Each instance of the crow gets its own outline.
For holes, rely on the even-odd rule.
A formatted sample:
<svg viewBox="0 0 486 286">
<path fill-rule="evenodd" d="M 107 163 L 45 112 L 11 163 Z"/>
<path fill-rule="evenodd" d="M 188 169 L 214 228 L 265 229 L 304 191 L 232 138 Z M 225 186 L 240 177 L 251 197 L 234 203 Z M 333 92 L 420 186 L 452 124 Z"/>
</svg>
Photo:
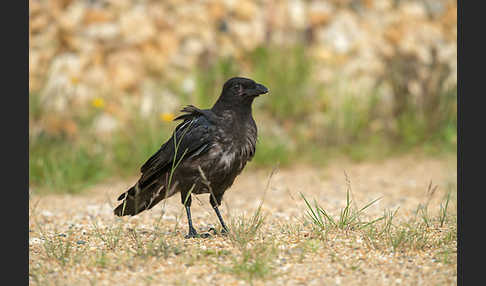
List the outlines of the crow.
<svg viewBox="0 0 486 286">
<path fill-rule="evenodd" d="M 252 115 L 252 104 L 255 98 L 269 91 L 265 86 L 247 78 L 239 77 L 233 77 L 225 82 L 219 97 L 211 109 L 200 109 L 192 105 L 188 105 L 181 110 L 182 114 L 173 120 L 183 120 L 175 129 L 171 137 L 141 167 L 141 175 L 136 184 L 118 197 L 118 201 L 122 201 L 114 210 L 114 214 L 118 216 L 135 215 L 145 210 L 150 209 L 162 200 L 180 192 L 181 196 L 181 202 L 185 207 L 188 220 L 189 231 L 185 238 L 200 237 L 192 223 L 191 212 L 191 194 L 198 194 L 209 193 L 210 203 L 216 213 L 221 224 L 223 233 L 227 233 L 228 229 L 218 209 L 221 204 L 224 193 L 233 183 L 236 177 L 241 173 L 247 162 L 251 160 L 255 154 L 257 137 L 257 127 Z"/>
</svg>

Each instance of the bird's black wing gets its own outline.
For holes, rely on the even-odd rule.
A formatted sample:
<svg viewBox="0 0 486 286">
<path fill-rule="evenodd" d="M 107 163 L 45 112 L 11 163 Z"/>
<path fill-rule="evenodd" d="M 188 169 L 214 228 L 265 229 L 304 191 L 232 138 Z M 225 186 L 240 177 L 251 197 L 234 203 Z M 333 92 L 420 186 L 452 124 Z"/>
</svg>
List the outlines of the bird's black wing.
<svg viewBox="0 0 486 286">
<path fill-rule="evenodd" d="M 171 138 L 165 143 L 161 147 L 155 154 L 151 156 L 141 168 L 142 175 L 139 181 L 141 187 L 150 184 L 153 179 L 157 177 L 162 173 L 170 171 L 174 167 L 182 160 L 196 157 L 207 152 L 212 142 L 214 130 L 214 124 L 212 121 L 211 114 L 207 114 L 208 110 L 201 110 L 189 105 L 181 111 L 186 113 L 178 117 L 174 120 L 184 120 L 176 128 Z"/>
</svg>

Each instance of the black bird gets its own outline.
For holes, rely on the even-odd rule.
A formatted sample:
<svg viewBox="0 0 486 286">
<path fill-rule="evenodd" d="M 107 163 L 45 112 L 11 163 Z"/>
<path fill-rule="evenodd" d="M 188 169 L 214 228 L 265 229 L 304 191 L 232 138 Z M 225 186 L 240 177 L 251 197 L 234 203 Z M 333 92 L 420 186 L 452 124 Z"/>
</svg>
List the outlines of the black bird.
<svg viewBox="0 0 486 286">
<path fill-rule="evenodd" d="M 134 215 L 151 208 L 159 202 L 179 192 L 187 214 L 189 229 L 186 239 L 199 236 L 192 224 L 191 213 L 191 194 L 210 193 L 210 203 L 218 216 L 224 232 L 229 231 L 218 209 L 221 204 L 224 193 L 233 183 L 237 175 L 241 173 L 247 162 L 251 160 L 255 153 L 255 147 L 257 139 L 257 127 L 252 116 L 252 104 L 254 99 L 260 95 L 269 92 L 266 87 L 250 79 L 239 77 L 235 77 L 228 80 L 224 85 L 220 96 L 211 109 L 200 109 L 191 105 L 187 106 L 180 111 L 184 113 L 173 120 L 183 120 L 176 128 L 171 138 L 161 146 L 159 150 L 147 160 L 141 168 L 141 176 L 135 185 L 119 196 L 118 200 L 123 202 L 113 210 L 117 216 Z"/>
</svg>

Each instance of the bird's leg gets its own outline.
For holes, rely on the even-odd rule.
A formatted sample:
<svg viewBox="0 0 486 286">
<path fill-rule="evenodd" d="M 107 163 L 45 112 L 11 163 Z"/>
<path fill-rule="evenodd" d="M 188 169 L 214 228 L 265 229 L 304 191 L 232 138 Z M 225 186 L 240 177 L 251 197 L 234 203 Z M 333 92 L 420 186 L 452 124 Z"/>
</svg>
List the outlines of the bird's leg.
<svg viewBox="0 0 486 286">
<path fill-rule="evenodd" d="M 198 237 L 198 236 L 197 232 L 193 226 L 192 221 L 191 215 L 190 206 L 185 206 L 187 216 L 188 220 L 188 224 L 189 228 L 188 234 L 184 237 L 187 238 L 191 238 Z"/>
<path fill-rule="evenodd" d="M 185 237 L 186 239 L 189 238 L 197 238 L 201 237 L 206 238 L 210 236 L 210 234 L 208 233 L 198 234 L 195 228 L 193 227 L 191 214 L 190 207 L 192 202 L 191 195 L 189 194 L 184 195 L 181 191 L 181 196 L 182 202 L 185 206 L 187 216 L 188 220 L 188 225 L 189 229 L 188 233 Z"/>
<path fill-rule="evenodd" d="M 217 206 L 215 207 L 214 208 L 214 209 L 219 219 L 223 229 L 222 228 L 222 233 L 224 234 L 228 233 L 228 229 L 221 215 Z"/>
<path fill-rule="evenodd" d="M 211 193 L 210 198 L 210 202 L 217 215 L 223 229 L 222 228 L 222 233 L 224 234 L 228 233 L 228 229 L 222 217 L 218 208 L 218 207 L 221 203 L 222 196 L 218 196 L 215 198 Z"/>
<path fill-rule="evenodd" d="M 187 238 L 191 238 L 198 237 L 198 235 L 196 229 L 193 227 L 191 213 L 190 208 L 192 201 L 191 196 L 190 194 L 186 194 L 186 197 L 182 191 L 181 193 L 181 200 L 185 207 L 188 221 L 188 225 L 189 229 L 188 234 L 184 237 Z"/>
</svg>

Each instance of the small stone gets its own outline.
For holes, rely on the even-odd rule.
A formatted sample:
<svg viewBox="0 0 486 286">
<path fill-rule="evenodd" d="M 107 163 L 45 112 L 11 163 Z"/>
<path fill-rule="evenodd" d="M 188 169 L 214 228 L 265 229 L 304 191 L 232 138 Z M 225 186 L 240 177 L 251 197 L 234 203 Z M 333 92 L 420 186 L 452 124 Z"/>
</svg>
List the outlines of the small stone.
<svg viewBox="0 0 486 286">
<path fill-rule="evenodd" d="M 337 52 L 342 54 L 347 53 L 351 50 L 360 39 L 360 38 L 367 33 L 358 27 L 357 20 L 348 12 L 340 12 L 328 27 L 319 30 L 317 35 L 319 42 L 325 45 L 329 45 Z"/>
<path fill-rule="evenodd" d="M 100 9 L 87 9 L 84 15 L 83 22 L 85 25 L 89 25 L 97 23 L 101 23 L 110 21 L 113 19 L 113 15 L 108 11 L 110 10 Z"/>
<path fill-rule="evenodd" d="M 288 7 L 289 17 L 291 22 L 294 27 L 301 29 L 305 27 L 307 21 L 306 16 L 305 9 L 306 7 L 304 1 L 300 0 L 293 0 L 288 2 Z"/>
<path fill-rule="evenodd" d="M 41 216 L 42 215 L 46 217 L 52 217 L 53 215 L 53 213 L 49 211 L 45 210 L 41 212 Z"/>
<path fill-rule="evenodd" d="M 221 19 L 224 17 L 225 13 L 225 8 L 223 4 L 219 1 L 213 1 L 209 3 L 207 8 L 210 16 L 211 18 L 212 19 L 216 21 Z"/>
<path fill-rule="evenodd" d="M 233 12 L 238 19 L 243 20 L 249 20 L 256 16 L 257 10 L 258 10 L 258 6 L 252 1 L 244 0 L 246 1 L 239 1 L 238 5 L 235 6 Z"/>
<path fill-rule="evenodd" d="M 42 241 L 41 239 L 37 238 L 30 238 L 29 240 L 29 244 L 32 245 L 40 244 Z"/>
<path fill-rule="evenodd" d="M 31 18 L 30 25 L 30 27 L 31 33 L 35 33 L 40 32 L 48 26 L 49 22 L 49 16 L 44 14 L 41 14 L 37 16 Z"/>
<path fill-rule="evenodd" d="M 96 23 L 98 24 L 93 24 L 84 29 L 84 34 L 88 37 L 98 40 L 105 40 L 103 41 L 116 40 L 120 35 L 120 29 L 118 25 L 114 23 Z"/>
<path fill-rule="evenodd" d="M 75 1 L 70 5 L 61 13 L 56 16 L 58 25 L 66 32 L 72 32 L 82 26 L 82 22 L 84 14 L 86 8 L 85 6 L 85 2 Z"/>
<path fill-rule="evenodd" d="M 324 25 L 330 22 L 331 20 L 331 15 L 332 15 L 334 11 L 334 7 L 330 4 L 326 2 L 322 1 L 315 1 L 310 4 L 309 9 L 309 19 L 311 26 L 315 26 Z"/>
<path fill-rule="evenodd" d="M 185 93 L 192 93 L 195 89 L 196 84 L 194 78 L 192 77 L 188 77 L 184 79 L 182 84 L 182 88 Z"/>
<path fill-rule="evenodd" d="M 128 90 L 135 89 L 141 81 L 144 75 L 144 71 L 141 66 L 142 62 L 141 55 L 134 51 L 123 51 L 110 55 L 108 61 L 109 77 L 112 82 L 113 86 L 121 90 Z"/>
<path fill-rule="evenodd" d="M 137 44 L 145 41 L 155 36 L 157 31 L 155 27 L 150 18 L 146 16 L 147 12 L 144 6 L 139 5 L 139 6 L 134 7 L 128 12 L 121 15 L 120 22 L 120 26 L 121 32 L 126 42 L 132 44 Z"/>
<path fill-rule="evenodd" d="M 95 122 L 94 126 L 97 133 L 103 134 L 110 133 L 115 130 L 118 126 L 118 121 L 112 116 L 108 114 L 102 114 Z"/>
</svg>

